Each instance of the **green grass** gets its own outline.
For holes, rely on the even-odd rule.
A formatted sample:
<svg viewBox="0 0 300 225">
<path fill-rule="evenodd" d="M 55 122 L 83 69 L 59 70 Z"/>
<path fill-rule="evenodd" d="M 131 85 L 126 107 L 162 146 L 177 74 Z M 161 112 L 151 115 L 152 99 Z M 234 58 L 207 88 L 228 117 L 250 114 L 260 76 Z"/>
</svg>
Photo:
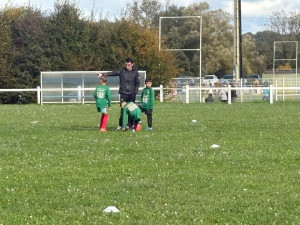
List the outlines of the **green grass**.
<svg viewBox="0 0 300 225">
<path fill-rule="evenodd" d="M 267 102 L 236 103 L 229 105 L 219 103 L 207 104 L 194 104 L 156 103 L 154 113 L 154 130 L 150 132 L 115 132 L 119 113 L 119 106 L 114 104 L 110 114 L 108 127 L 111 132 L 99 134 L 97 126 L 100 115 L 92 105 L 0 105 L 0 224 L 6 225 L 27 224 L 164 224 L 300 224 L 300 140 L 299 129 L 300 109 L 299 102 L 293 102 L 277 102 L 272 105 Z M 118 214 L 106 214 L 102 211 L 108 206 L 115 206 L 122 212 Z M 221 147 L 214 149 L 209 147 L 216 143 Z M 143 114 L 143 127 L 146 127 L 146 118 Z M 198 121 L 194 124 L 190 123 L 193 119 Z"/>
</svg>

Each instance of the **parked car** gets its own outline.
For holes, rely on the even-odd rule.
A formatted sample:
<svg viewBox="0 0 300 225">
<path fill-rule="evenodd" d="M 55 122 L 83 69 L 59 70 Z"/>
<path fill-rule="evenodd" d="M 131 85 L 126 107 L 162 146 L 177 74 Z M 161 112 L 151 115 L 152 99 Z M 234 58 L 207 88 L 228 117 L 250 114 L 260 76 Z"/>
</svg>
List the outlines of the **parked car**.
<svg viewBox="0 0 300 225">
<path fill-rule="evenodd" d="M 180 87 L 188 85 L 191 86 L 195 86 L 195 82 L 193 78 L 194 77 L 178 77 L 180 78 L 176 78 L 177 87 Z"/>
<path fill-rule="evenodd" d="M 206 85 L 214 86 L 216 82 L 217 83 L 219 82 L 219 80 L 216 75 L 205 75 L 202 81 L 203 84 Z"/>
<path fill-rule="evenodd" d="M 231 79 L 232 81 L 233 79 L 233 75 L 229 74 L 228 74 L 226 75 L 225 75 L 221 78 L 220 83 L 223 84 L 229 84 Z"/>
<path fill-rule="evenodd" d="M 246 77 L 246 85 L 249 86 L 255 86 L 262 85 L 262 77 L 261 79 L 260 75 L 256 74 L 252 74 Z"/>
</svg>

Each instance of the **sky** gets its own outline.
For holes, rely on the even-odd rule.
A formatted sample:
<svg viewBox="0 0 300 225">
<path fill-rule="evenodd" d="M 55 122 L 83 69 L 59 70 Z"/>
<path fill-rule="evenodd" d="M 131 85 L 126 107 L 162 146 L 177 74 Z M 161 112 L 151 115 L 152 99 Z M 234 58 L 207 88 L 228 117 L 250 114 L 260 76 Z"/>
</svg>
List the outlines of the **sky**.
<svg viewBox="0 0 300 225">
<path fill-rule="evenodd" d="M 273 12 L 283 10 L 287 12 L 293 11 L 300 12 L 300 0 L 241 0 L 242 12 L 242 17 L 253 18 L 257 18 L 257 23 L 262 23 L 262 18 L 266 18 L 272 15 Z M 97 14 L 101 13 L 103 17 L 113 19 L 111 18 L 119 17 L 121 13 L 121 10 L 126 8 L 126 3 L 131 3 L 133 0 L 113 0 L 109 1 L 101 0 L 74 0 L 81 9 L 89 16 L 94 5 L 97 19 Z M 30 5 L 37 8 L 41 9 L 42 11 L 53 10 L 54 3 L 58 0 L 0 0 L 0 8 L 4 8 L 6 5 L 21 6 L 25 6 Z M 233 6 L 234 0 L 206 0 L 207 3 L 209 4 L 211 9 L 222 9 L 227 12 L 233 15 Z M 172 3 L 179 6 L 187 6 L 196 3 L 203 2 L 204 0 L 171 0 L 171 4 Z M 254 27 L 262 25 L 256 24 L 252 22 Z M 162 2 L 165 0 L 159 0 Z"/>
</svg>

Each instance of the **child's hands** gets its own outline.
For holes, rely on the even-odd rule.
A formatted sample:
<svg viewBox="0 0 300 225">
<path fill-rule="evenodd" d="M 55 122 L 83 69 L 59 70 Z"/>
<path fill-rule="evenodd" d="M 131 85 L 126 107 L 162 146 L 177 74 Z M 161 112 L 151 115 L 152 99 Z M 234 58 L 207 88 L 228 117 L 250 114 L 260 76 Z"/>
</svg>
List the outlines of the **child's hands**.
<svg viewBox="0 0 300 225">
<path fill-rule="evenodd" d="M 103 75 L 102 74 L 101 72 L 98 72 L 98 76 L 99 78 Z"/>
</svg>

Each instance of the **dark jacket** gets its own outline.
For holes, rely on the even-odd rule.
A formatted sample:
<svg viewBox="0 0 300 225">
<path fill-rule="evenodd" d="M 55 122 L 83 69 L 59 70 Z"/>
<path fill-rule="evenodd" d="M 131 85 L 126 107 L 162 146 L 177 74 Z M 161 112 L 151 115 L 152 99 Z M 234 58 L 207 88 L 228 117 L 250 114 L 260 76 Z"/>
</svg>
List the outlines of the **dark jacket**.
<svg viewBox="0 0 300 225">
<path fill-rule="evenodd" d="M 137 70 L 134 68 L 130 71 L 127 70 L 126 67 L 125 67 L 120 70 L 114 71 L 113 72 L 106 74 L 109 76 L 119 76 L 120 83 L 119 88 L 119 94 L 137 94 L 140 84 L 140 76 Z"/>
</svg>

